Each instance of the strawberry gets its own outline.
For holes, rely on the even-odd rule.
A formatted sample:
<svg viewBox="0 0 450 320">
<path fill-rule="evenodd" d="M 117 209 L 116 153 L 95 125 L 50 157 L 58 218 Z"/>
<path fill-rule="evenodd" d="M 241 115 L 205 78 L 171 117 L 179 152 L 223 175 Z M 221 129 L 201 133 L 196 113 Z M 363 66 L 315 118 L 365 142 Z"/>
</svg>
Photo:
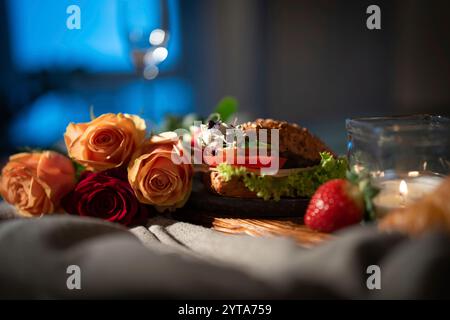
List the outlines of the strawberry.
<svg viewBox="0 0 450 320">
<path fill-rule="evenodd" d="M 311 229 L 324 232 L 332 232 L 339 229 L 359 222 L 363 219 L 365 211 L 364 195 L 358 186 L 345 179 L 334 179 L 325 183 L 318 188 L 311 199 L 304 218 L 305 224 Z"/>
</svg>

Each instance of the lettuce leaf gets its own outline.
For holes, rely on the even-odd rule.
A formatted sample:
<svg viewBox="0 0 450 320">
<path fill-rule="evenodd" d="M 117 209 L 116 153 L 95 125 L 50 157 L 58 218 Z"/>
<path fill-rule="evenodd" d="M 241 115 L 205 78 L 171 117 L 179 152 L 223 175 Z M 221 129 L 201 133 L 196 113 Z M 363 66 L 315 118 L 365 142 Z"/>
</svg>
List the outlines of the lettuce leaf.
<svg viewBox="0 0 450 320">
<path fill-rule="evenodd" d="M 319 186 L 329 180 L 340 178 L 345 178 L 348 167 L 347 159 L 343 157 L 336 159 L 330 153 L 324 152 L 320 154 L 321 160 L 320 164 L 307 171 L 296 172 L 284 177 L 268 176 L 264 176 L 258 175 L 252 172 L 248 172 L 245 167 L 238 167 L 222 163 L 217 168 L 220 174 L 224 177 L 225 181 L 229 181 L 234 177 L 239 177 L 244 183 L 247 188 L 252 191 L 265 200 L 273 199 L 278 201 L 282 197 L 311 197 Z"/>
</svg>

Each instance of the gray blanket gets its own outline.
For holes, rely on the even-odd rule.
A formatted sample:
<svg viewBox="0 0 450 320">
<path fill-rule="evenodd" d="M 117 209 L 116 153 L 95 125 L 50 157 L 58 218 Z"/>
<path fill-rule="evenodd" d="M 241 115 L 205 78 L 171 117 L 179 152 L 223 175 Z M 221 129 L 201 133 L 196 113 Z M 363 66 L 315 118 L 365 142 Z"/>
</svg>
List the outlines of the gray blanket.
<svg viewBox="0 0 450 320">
<path fill-rule="evenodd" d="M 255 238 L 242 235 L 227 235 L 206 228 L 161 217 L 150 219 L 147 225 L 128 230 L 120 226 L 95 219 L 58 215 L 35 219 L 16 219 L 12 208 L 1 203 L 0 215 L 0 298 L 204 298 L 208 299 L 229 298 L 262 299 L 335 298 L 375 299 L 380 298 L 449 298 L 450 239 L 446 234 L 430 233 L 418 239 L 410 239 L 398 234 L 380 234 L 373 226 L 355 227 L 338 234 L 336 239 L 312 249 L 301 248 L 288 238 Z M 373 274 L 366 269 L 371 265 L 380 266 L 380 289 L 367 287 L 367 279 Z M 73 275 L 68 268 L 71 264 L 79 267 L 80 289 L 68 289 L 68 278 Z"/>
</svg>

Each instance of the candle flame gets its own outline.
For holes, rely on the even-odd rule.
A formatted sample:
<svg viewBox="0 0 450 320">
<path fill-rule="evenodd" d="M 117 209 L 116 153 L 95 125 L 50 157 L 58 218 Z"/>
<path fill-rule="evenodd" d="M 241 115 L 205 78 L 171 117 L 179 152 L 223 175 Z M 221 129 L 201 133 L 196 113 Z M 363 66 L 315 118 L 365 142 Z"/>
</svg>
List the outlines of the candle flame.
<svg viewBox="0 0 450 320">
<path fill-rule="evenodd" d="M 405 180 L 402 180 L 399 186 L 399 191 L 402 196 L 406 196 L 408 193 L 408 189 L 407 184 Z"/>
</svg>

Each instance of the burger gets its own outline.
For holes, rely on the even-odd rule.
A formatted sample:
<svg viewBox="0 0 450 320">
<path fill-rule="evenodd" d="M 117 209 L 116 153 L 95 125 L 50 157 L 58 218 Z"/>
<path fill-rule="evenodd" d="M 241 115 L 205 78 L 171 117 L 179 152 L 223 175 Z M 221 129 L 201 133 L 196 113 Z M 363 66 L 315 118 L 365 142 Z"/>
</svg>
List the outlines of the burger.
<svg viewBox="0 0 450 320">
<path fill-rule="evenodd" d="M 204 162 L 206 169 L 203 175 L 203 183 L 209 191 L 220 196 L 244 198 L 260 198 L 264 200 L 279 200 L 284 197 L 293 198 L 306 198 L 311 197 L 317 188 L 325 182 L 332 179 L 345 177 L 347 166 L 346 158 L 338 158 L 335 154 L 326 144 L 304 127 L 284 121 L 269 119 L 257 119 L 257 120 L 237 125 L 224 123 L 219 120 L 210 120 L 206 125 L 202 125 L 200 139 L 203 146 Z M 240 132 L 244 139 L 231 140 L 224 138 L 224 133 L 231 129 Z M 267 170 L 275 166 L 275 170 Z"/>
</svg>

